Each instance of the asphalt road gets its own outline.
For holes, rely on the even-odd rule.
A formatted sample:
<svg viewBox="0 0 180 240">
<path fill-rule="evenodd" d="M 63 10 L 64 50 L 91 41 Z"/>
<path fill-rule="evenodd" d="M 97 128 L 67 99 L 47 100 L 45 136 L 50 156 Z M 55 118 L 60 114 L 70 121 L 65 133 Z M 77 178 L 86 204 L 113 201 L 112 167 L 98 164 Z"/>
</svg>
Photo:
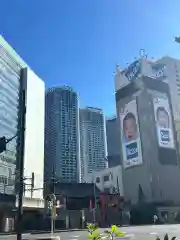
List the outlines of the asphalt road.
<svg viewBox="0 0 180 240">
<path fill-rule="evenodd" d="M 171 237 L 176 236 L 179 240 L 180 238 L 180 225 L 154 225 L 156 226 L 150 225 L 152 226 L 143 226 L 127 227 L 123 227 L 119 229 L 124 232 L 125 232 L 125 236 L 130 239 L 145 240 L 155 240 L 158 235 L 161 239 L 167 232 Z M 61 240 L 84 240 L 88 239 L 87 231 L 68 231 L 70 232 L 65 232 L 55 233 L 55 235 L 60 237 Z M 47 237 L 51 234 L 41 234 L 35 235 L 27 234 L 23 234 L 24 239 L 34 239 L 42 237 Z M 1 234 L 0 239 L 1 240 L 16 240 L 16 236 L 12 235 L 6 235 L 2 236 Z M 103 229 L 100 229 L 101 232 L 103 232 Z"/>
</svg>

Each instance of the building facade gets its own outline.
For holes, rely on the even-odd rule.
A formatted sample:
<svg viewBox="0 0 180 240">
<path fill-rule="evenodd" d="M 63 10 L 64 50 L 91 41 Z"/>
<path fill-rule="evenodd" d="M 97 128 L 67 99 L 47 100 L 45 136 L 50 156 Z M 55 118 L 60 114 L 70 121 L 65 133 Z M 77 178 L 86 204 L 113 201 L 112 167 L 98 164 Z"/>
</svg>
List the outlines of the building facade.
<svg viewBox="0 0 180 240">
<path fill-rule="evenodd" d="M 108 163 L 106 158 L 107 154 L 106 134 L 105 131 L 105 121 L 103 111 L 100 109 L 96 108 L 86 107 L 88 108 L 80 109 L 80 150 L 81 152 L 80 157 L 81 155 L 80 163 L 81 167 L 80 180 L 82 182 L 86 182 L 86 177 L 87 179 L 88 174 L 92 173 L 93 170 L 101 170 L 108 167 Z"/>
<path fill-rule="evenodd" d="M 0 201 L 1 205 L 0 224 L 0 231 L 8 230 L 7 222 L 14 222 L 12 209 L 15 209 L 16 205 L 16 197 L 18 193 L 18 188 L 15 187 L 19 180 L 19 155 L 18 157 L 19 147 L 18 143 L 20 138 L 19 123 L 20 113 L 22 110 L 20 107 L 20 90 L 23 83 L 26 87 L 26 104 L 25 131 L 24 168 L 24 178 L 30 178 L 33 171 L 35 180 L 34 183 L 34 188 L 37 190 L 31 191 L 25 185 L 25 189 L 23 199 L 23 206 L 32 207 L 31 204 L 27 204 L 26 199 L 37 199 L 42 201 L 43 197 L 43 182 L 44 154 L 44 100 L 45 96 L 44 87 L 44 82 L 36 76 L 33 72 L 6 41 L 0 35 L 0 103 L 1 107 L 0 114 L 0 136 L 4 136 L 7 138 L 15 137 L 12 141 L 7 144 L 7 150 L 0 154 Z M 37 203 L 35 200 L 33 207 L 38 208 Z M 36 91 L 34 91 L 34 86 L 36 86 Z M 29 183 L 26 180 L 25 183 Z"/>
<path fill-rule="evenodd" d="M 24 79 L 26 83 L 26 120 L 25 143 L 24 166 L 25 166 L 24 177 L 28 177 L 31 176 L 30 169 L 35 173 L 35 188 L 41 188 L 41 192 L 42 194 L 43 182 L 44 154 L 44 107 L 45 89 L 44 82 L 36 76 L 33 72 L 8 44 L 1 36 L 0 38 L 0 76 L 1 94 L 0 101 L 1 106 L 0 115 L 0 135 L 9 138 L 18 135 L 18 124 L 19 110 L 19 99 L 21 75 L 21 70 L 26 68 Z M 0 155 L 0 193 L 12 194 L 15 195 L 15 182 L 17 159 L 17 137 L 7 144 L 7 150 Z M 38 192 L 36 196 L 37 198 L 41 198 L 44 196 Z M 34 164 L 38 162 L 38 166 L 34 169 Z M 35 85 L 37 91 L 33 91 Z M 39 138 L 34 138 L 37 134 Z M 28 195 L 28 191 L 24 193 Z"/>
<path fill-rule="evenodd" d="M 68 87 L 64 86 L 65 87 L 56 87 L 48 89 L 46 93 L 45 102 L 45 165 L 44 172 L 45 182 L 47 182 L 54 178 L 61 182 L 78 182 L 79 176 L 79 172 L 78 168 L 79 164 L 79 118 L 78 97 L 77 93 L 72 89 Z"/>
<path fill-rule="evenodd" d="M 115 77 L 115 87 L 116 91 L 121 88 L 126 86 L 127 85 L 139 76 L 148 76 L 158 81 L 162 81 L 168 83 L 170 91 L 170 95 L 172 103 L 173 109 L 173 115 L 175 120 L 179 120 L 180 118 L 180 60 L 172 58 L 168 56 L 166 56 L 161 58 L 156 61 L 150 61 L 145 57 L 140 58 L 131 64 L 126 68 L 122 70 L 118 65 L 117 67 Z"/>
<path fill-rule="evenodd" d="M 27 79 L 26 102 L 26 120 L 25 143 L 24 166 L 24 177 L 30 180 L 25 181 L 26 186 L 25 195 L 26 198 L 43 199 L 44 172 L 44 139 L 45 105 L 45 84 L 31 69 L 27 68 Z M 31 182 L 30 178 L 32 177 L 32 173 L 34 173 L 34 189 L 36 190 L 31 191 L 30 187 Z M 36 91 L 34 91 L 34 86 L 36 86 Z"/>
<path fill-rule="evenodd" d="M 180 180 L 179 158 L 177 138 L 175 128 L 172 104 L 168 84 L 157 80 L 153 78 L 139 76 L 138 78 L 116 91 L 116 98 L 117 114 L 121 128 L 121 147 L 123 167 L 123 177 L 124 195 L 126 199 L 131 201 L 132 204 L 136 204 L 142 201 L 153 203 L 180 204 L 180 195 L 177 191 L 177 184 Z"/>
<path fill-rule="evenodd" d="M 179 121 L 180 119 L 180 60 L 172 58 L 168 56 L 165 56 L 158 60 L 157 63 L 166 65 L 165 66 L 164 71 L 167 77 L 167 81 L 169 85 L 170 92 L 172 104 L 173 109 L 174 119 Z"/>
<path fill-rule="evenodd" d="M 107 155 L 108 161 L 108 165 L 109 167 L 113 167 L 121 164 L 121 156 L 120 149 L 121 151 L 120 142 L 120 128 L 117 119 L 117 117 L 112 117 L 114 118 L 110 118 L 106 119 L 106 133 L 107 145 L 107 149 L 108 157 Z"/>
<path fill-rule="evenodd" d="M 22 66 L 14 60 L 14 56 L 7 50 L 8 45 L 1 36 L 0 39 L 0 86 L 1 90 L 0 99 L 1 108 L 0 113 L 0 135 L 9 138 L 14 136 L 17 134 L 18 116 L 19 99 L 20 78 L 21 70 Z M 15 180 L 16 158 L 17 138 L 14 138 L 7 146 L 7 151 L 0 154 L 0 193 L 15 194 Z"/>
</svg>

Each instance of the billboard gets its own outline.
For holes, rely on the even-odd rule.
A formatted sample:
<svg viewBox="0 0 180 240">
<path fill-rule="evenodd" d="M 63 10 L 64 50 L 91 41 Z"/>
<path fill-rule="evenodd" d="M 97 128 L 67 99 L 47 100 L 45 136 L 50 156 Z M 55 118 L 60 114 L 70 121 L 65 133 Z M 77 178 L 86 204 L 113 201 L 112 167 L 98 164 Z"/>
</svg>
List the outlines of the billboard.
<svg viewBox="0 0 180 240">
<path fill-rule="evenodd" d="M 154 112 L 156 128 L 158 141 L 159 147 L 167 148 L 171 148 L 171 149 L 175 148 L 174 139 L 173 129 L 172 124 L 172 119 L 168 96 L 166 94 L 156 93 L 157 94 L 153 94 L 153 100 Z"/>
<path fill-rule="evenodd" d="M 144 58 L 140 58 L 140 59 L 135 61 L 122 71 L 120 71 L 118 70 L 115 76 L 115 90 L 117 91 L 122 88 L 131 83 L 131 82 L 135 82 L 140 76 L 147 76 L 157 80 L 158 81 L 163 81 L 168 82 L 166 71 L 166 66 L 164 63 L 158 62 L 151 62 Z"/>
<path fill-rule="evenodd" d="M 138 60 L 134 62 L 126 69 L 125 68 L 125 73 L 124 71 L 126 78 L 127 76 L 128 81 L 131 82 L 135 80 L 139 75 L 141 71 L 141 64 L 139 60 Z"/>
<path fill-rule="evenodd" d="M 117 91 L 122 88 L 126 86 L 132 82 L 136 81 L 137 78 L 141 75 L 142 67 L 142 60 L 140 59 L 135 61 L 122 71 L 118 71 L 115 76 L 115 90 Z"/>
<path fill-rule="evenodd" d="M 123 155 L 123 164 L 124 168 L 128 168 L 133 166 L 142 164 L 142 159 L 141 142 L 140 138 L 139 127 L 137 111 L 137 104 L 135 99 L 124 106 L 120 111 L 121 134 L 122 151 Z"/>
<path fill-rule="evenodd" d="M 165 72 L 166 66 L 165 64 L 161 63 L 154 63 L 151 65 L 152 71 L 152 78 L 153 76 L 156 80 L 160 81 L 164 81 L 167 80 L 167 76 Z"/>
</svg>

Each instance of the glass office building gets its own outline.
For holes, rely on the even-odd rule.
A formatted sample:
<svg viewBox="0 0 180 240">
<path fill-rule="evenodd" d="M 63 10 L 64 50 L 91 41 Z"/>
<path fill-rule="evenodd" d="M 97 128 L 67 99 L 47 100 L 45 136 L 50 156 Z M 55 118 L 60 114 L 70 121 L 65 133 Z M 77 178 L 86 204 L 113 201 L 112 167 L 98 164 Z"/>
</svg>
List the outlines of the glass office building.
<svg viewBox="0 0 180 240">
<path fill-rule="evenodd" d="M 22 66 L 19 65 L 12 57 L 5 46 L 4 41 L 1 37 L 0 40 L 0 136 L 4 136 L 10 138 L 17 134 L 18 117 L 19 97 L 19 93 L 20 73 Z M 7 151 L 0 154 L 0 193 L 14 194 L 14 185 L 16 162 L 16 145 L 17 137 L 7 144 Z"/>
</svg>

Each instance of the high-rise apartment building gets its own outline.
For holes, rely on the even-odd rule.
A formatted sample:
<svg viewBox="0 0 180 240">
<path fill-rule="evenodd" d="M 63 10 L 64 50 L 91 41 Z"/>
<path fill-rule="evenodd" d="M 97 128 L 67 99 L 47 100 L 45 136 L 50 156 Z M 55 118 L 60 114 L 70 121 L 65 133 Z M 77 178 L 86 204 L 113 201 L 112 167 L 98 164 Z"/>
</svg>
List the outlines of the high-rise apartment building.
<svg viewBox="0 0 180 240">
<path fill-rule="evenodd" d="M 80 159 L 81 168 L 80 169 L 81 173 L 80 174 L 80 181 L 85 183 L 88 178 L 88 174 L 91 174 L 93 170 L 101 170 L 107 167 L 108 167 L 107 158 L 106 160 L 107 152 L 106 140 L 105 125 L 105 120 L 104 115 L 102 110 L 97 108 L 88 107 L 80 110 L 80 154 L 81 158 Z"/>
<path fill-rule="evenodd" d="M 120 129 L 117 118 L 116 116 L 111 118 L 106 119 L 106 133 L 107 145 L 107 149 L 108 157 L 107 155 L 108 161 L 109 168 L 110 167 L 114 167 L 121 164 L 121 155 L 120 138 Z"/>
<path fill-rule="evenodd" d="M 77 182 L 79 178 L 78 166 L 79 162 L 79 146 L 79 118 L 78 97 L 77 93 L 73 89 L 69 87 L 63 86 L 65 87 L 54 87 L 47 90 L 45 100 L 45 167 L 44 172 L 45 182 L 49 181 L 54 178 L 61 182 Z"/>
</svg>

